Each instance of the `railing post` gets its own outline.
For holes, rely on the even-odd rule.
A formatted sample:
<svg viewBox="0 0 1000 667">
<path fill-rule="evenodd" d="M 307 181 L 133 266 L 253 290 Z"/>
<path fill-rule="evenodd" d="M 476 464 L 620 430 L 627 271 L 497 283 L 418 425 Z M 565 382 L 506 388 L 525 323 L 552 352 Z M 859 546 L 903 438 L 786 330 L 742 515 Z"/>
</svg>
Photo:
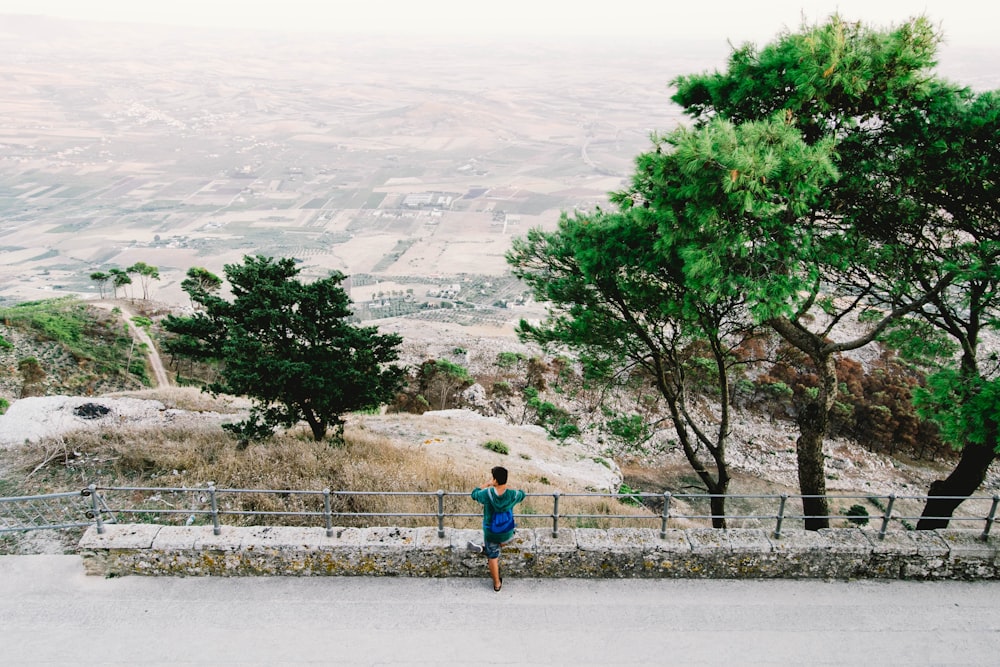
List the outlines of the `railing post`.
<svg viewBox="0 0 1000 667">
<path fill-rule="evenodd" d="M 437 508 L 438 530 L 438 537 L 443 538 L 445 534 L 444 527 L 444 491 L 439 489 L 437 492 Z"/>
<path fill-rule="evenodd" d="M 668 490 L 663 493 L 664 503 L 661 519 L 660 539 L 666 539 L 666 534 L 667 526 L 669 518 L 670 504 L 671 494 Z"/>
<path fill-rule="evenodd" d="M 210 500 L 210 504 L 213 523 L 213 535 L 221 535 L 221 529 L 219 521 L 216 493 L 214 482 L 208 482 L 208 491 Z"/>
<path fill-rule="evenodd" d="M 557 539 L 558 535 L 559 504 L 560 492 L 556 490 L 553 494 L 554 501 L 553 506 L 553 512 L 552 516 L 553 520 L 552 531 L 552 537 Z"/>
<path fill-rule="evenodd" d="M 986 541 L 992 526 L 995 520 L 996 511 L 999 503 L 1000 503 L 1000 495 L 993 495 L 991 508 L 987 517 L 984 530 L 981 536 L 982 541 Z"/>
<path fill-rule="evenodd" d="M 789 495 L 783 493 L 780 496 L 779 510 L 776 519 L 776 527 L 774 533 L 774 538 L 780 538 L 786 503 Z"/>
<path fill-rule="evenodd" d="M 91 500 L 92 511 L 94 515 L 98 534 L 105 534 L 105 528 L 101 515 L 96 488 L 96 484 L 92 483 L 88 487 L 88 489 Z"/>
<path fill-rule="evenodd" d="M 332 537 L 333 535 L 331 504 L 330 488 L 326 488 L 323 490 L 324 500 L 324 513 L 326 533 L 326 537 Z"/>
<path fill-rule="evenodd" d="M 879 534 L 879 539 L 884 539 L 884 537 L 891 519 L 891 514 L 896 496 L 894 492 L 888 496 L 888 504 L 883 519 L 882 525 Z"/>
</svg>

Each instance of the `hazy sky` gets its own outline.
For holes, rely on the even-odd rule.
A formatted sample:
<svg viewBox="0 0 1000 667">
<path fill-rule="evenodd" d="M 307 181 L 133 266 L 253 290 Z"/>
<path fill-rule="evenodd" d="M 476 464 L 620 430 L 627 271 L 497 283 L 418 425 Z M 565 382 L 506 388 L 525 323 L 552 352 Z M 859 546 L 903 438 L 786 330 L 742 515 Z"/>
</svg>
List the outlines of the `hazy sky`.
<svg viewBox="0 0 1000 667">
<path fill-rule="evenodd" d="M 1000 23 L 1000 4 L 978 0 L 691 0 L 681 3 L 664 0 L 167 0 L 0 0 L 0 12 L 86 19 L 247 28 L 443 35 L 523 35 L 527 37 L 573 35 L 637 36 L 688 36 L 722 40 L 767 42 L 783 28 L 798 28 L 803 16 L 812 23 L 838 11 L 847 19 L 860 20 L 882 27 L 924 13 L 943 29 L 946 45 L 996 45 L 996 28 Z"/>
</svg>

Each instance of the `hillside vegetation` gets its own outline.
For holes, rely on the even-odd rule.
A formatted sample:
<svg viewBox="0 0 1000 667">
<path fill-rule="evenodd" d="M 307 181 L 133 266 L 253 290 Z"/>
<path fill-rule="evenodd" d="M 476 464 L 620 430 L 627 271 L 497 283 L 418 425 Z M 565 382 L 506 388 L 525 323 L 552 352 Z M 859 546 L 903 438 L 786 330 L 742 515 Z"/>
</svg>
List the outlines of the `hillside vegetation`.
<svg viewBox="0 0 1000 667">
<path fill-rule="evenodd" d="M 110 486 L 200 486 L 210 481 L 227 488 L 411 490 L 463 490 L 481 482 L 482 470 L 498 463 L 524 470 L 521 486 L 533 492 L 586 491 L 588 485 L 529 470 L 546 455 L 527 448 L 528 437 L 491 422 L 456 424 L 414 419 L 413 414 L 461 407 L 512 425 L 536 425 L 553 447 L 567 442 L 619 466 L 623 474 L 621 491 L 700 492 L 699 482 L 678 453 L 670 423 L 662 421 L 662 407 L 641 387 L 612 389 L 586 380 L 578 363 L 568 358 L 547 356 L 508 339 L 507 343 L 440 333 L 403 340 L 409 380 L 385 415 L 352 415 L 341 447 L 311 440 L 307 428 L 297 427 L 240 451 L 234 438 L 214 424 L 180 422 L 168 428 L 127 427 L 68 434 L 4 452 L 0 458 L 0 494 L 14 495 L 73 490 L 93 481 Z M 25 378 L 17 369 L 18 360 L 33 355 L 45 374 L 32 390 L 37 395 L 122 395 L 159 400 L 169 409 L 229 413 L 245 409 L 230 397 L 214 398 L 194 388 L 143 389 L 145 374 L 123 372 L 130 345 L 118 313 L 79 301 L 60 299 L 7 309 L 1 322 L 4 396 L 12 402 L 21 397 Z M 919 495 L 955 456 L 934 436 L 933 427 L 914 416 L 908 390 L 922 378 L 886 353 L 865 360 L 841 359 L 844 382 L 828 477 L 836 492 L 874 492 L 902 488 Z M 797 412 L 816 378 L 795 372 L 781 354 L 765 371 L 742 376 L 732 397 L 743 419 L 733 434 L 736 469 L 732 493 L 795 493 L 792 431 Z M 658 510 L 598 500 L 570 500 L 564 511 L 588 514 L 647 513 Z M 294 498 L 278 507 L 276 497 L 247 496 L 245 509 L 310 509 Z M 343 509 L 360 512 L 388 511 L 385 499 L 362 498 L 346 501 Z M 709 390 L 699 395 L 697 406 L 711 420 L 714 397 Z M 154 341 L 163 335 L 157 324 L 163 311 L 147 306 Z M 417 500 L 390 511 L 427 512 Z M 175 377 L 197 384 L 199 378 L 183 375 L 176 364 L 169 364 Z M 214 369 L 204 365 L 196 375 L 210 375 Z M 587 525 L 614 525 L 611 519 Z M 547 513 L 544 506 L 526 510 Z"/>
<path fill-rule="evenodd" d="M 438 336 L 432 345 L 425 340 L 409 340 L 404 346 L 404 360 L 408 365 L 407 383 L 388 411 L 419 414 L 429 410 L 465 408 L 512 423 L 540 425 L 556 442 L 572 439 L 586 442 L 599 453 L 618 460 L 651 460 L 675 447 L 661 402 L 642 385 L 612 387 L 585 378 L 582 367 L 571 358 L 545 355 L 511 341 L 509 350 L 500 349 L 491 341 L 453 336 Z M 134 349 L 119 314 L 72 298 L 25 304 L 0 311 L 0 369 L 0 395 L 9 402 L 30 395 L 97 395 L 146 387 L 145 352 Z M 885 352 L 862 361 L 844 356 L 837 363 L 842 381 L 830 436 L 851 439 L 873 452 L 930 460 L 951 457 L 951 451 L 938 439 L 933 424 L 917 417 L 911 405 L 911 390 L 923 381 L 922 375 Z M 775 362 L 758 371 L 744 373 L 736 382 L 729 399 L 740 410 L 773 423 L 793 425 L 802 406 L 815 390 L 816 376 L 799 371 L 791 352 L 773 341 L 756 340 L 752 345 L 772 345 Z M 168 360 L 173 379 L 197 385 L 217 371 L 210 366 Z M 698 393 L 698 407 L 710 420 L 714 396 L 709 382 Z M 158 310 L 147 304 L 153 340 L 161 340 Z M 38 376 L 28 376 L 18 367 L 31 358 L 37 360 Z M 192 399 L 170 399 L 187 407 Z"/>
<path fill-rule="evenodd" d="M 52 300 L 27 302 L 0 309 L 0 398 L 10 401 L 27 396 L 59 394 L 94 395 L 117 390 L 139 388 L 148 384 L 145 350 L 137 348 L 118 309 L 104 310 L 73 297 L 66 297 Z"/>
</svg>

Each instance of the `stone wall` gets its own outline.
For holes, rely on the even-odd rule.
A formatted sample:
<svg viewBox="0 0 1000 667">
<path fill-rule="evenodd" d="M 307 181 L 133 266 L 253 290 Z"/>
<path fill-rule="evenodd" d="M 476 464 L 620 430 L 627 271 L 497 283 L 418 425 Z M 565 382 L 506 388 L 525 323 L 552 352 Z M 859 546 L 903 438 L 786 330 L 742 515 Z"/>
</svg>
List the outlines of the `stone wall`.
<svg viewBox="0 0 1000 667">
<path fill-rule="evenodd" d="M 1000 570 L 1000 538 L 981 539 L 979 531 L 955 530 L 890 532 L 881 540 L 874 531 L 862 529 L 828 529 L 812 532 L 791 532 L 776 538 L 766 531 L 754 529 L 670 529 L 663 538 L 654 529 L 577 529 L 564 529 L 554 538 L 549 529 L 522 529 L 504 548 L 500 563 L 505 575 L 525 577 L 696 578 L 773 578 L 996 579 Z M 104 535 L 91 526 L 78 544 L 88 573 L 101 576 L 148 575 L 203 576 L 338 575 L 449 577 L 486 576 L 485 559 L 466 550 L 468 540 L 482 540 L 479 530 L 446 529 L 442 538 L 435 528 L 336 528 L 328 538 L 324 528 L 262 527 L 223 527 L 219 536 L 208 526 L 133 525 L 106 525 Z"/>
</svg>

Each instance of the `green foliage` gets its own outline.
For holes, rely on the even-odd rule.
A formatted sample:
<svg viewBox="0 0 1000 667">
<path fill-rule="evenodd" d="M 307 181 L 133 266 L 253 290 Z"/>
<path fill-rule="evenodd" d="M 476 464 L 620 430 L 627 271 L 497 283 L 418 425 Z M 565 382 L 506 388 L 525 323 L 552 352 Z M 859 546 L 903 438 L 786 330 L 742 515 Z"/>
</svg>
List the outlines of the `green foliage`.
<svg viewBox="0 0 1000 667">
<path fill-rule="evenodd" d="M 9 342 L 6 338 L 0 335 L 0 349 L 13 349 L 13 344 Z"/>
<path fill-rule="evenodd" d="M 943 268 L 937 240 L 962 236 L 943 232 L 941 180 L 925 176 L 942 164 L 957 164 L 955 151 L 945 151 L 933 158 L 922 148 L 941 140 L 935 108 L 947 106 L 937 100 L 955 100 L 957 89 L 935 80 L 930 72 L 940 38 L 927 18 L 914 18 L 888 30 L 877 30 L 833 16 L 823 23 L 783 34 L 760 50 L 750 43 L 734 50 L 725 71 L 679 77 L 674 98 L 697 123 L 698 130 L 727 120 L 741 128 L 754 123 L 781 122 L 808 147 L 836 146 L 836 155 L 830 154 L 830 178 L 804 179 L 782 213 L 740 240 L 747 225 L 736 220 L 733 230 L 717 241 L 732 260 L 713 266 L 737 271 L 736 287 L 748 296 L 750 310 L 806 355 L 820 377 L 806 417 L 800 420 L 800 491 L 810 496 L 824 494 L 822 446 L 836 398 L 831 387 L 837 385 L 832 363 L 835 353 L 867 344 L 871 336 L 834 336 L 828 326 L 880 310 L 886 315 L 870 325 L 875 332 L 909 310 L 916 310 L 955 277 Z M 802 151 L 790 138 L 774 148 L 785 162 L 800 169 L 821 156 Z M 735 160 L 729 166 L 733 184 L 740 186 L 749 172 Z M 739 261 L 760 256 L 759 266 L 770 276 L 745 269 Z M 828 507 L 808 507 L 807 514 L 828 514 Z M 821 528 L 825 522 L 806 522 L 809 528 Z M 719 254 L 710 243 L 703 252 Z M 784 205 L 780 196 L 771 203 Z"/>
<path fill-rule="evenodd" d="M 109 268 L 108 273 L 111 277 L 115 299 L 118 297 L 118 290 L 122 289 L 124 294 L 124 287 L 128 285 L 132 284 L 132 280 L 127 271 L 119 268 Z"/>
<path fill-rule="evenodd" d="M 482 446 L 486 449 L 502 455 L 509 455 L 509 448 L 506 444 L 499 440 L 493 439 L 485 442 Z"/>
<path fill-rule="evenodd" d="M 444 359 L 438 359 L 431 365 L 425 365 L 423 369 L 426 376 L 443 375 L 463 382 L 472 381 L 467 369 L 460 365 Z"/>
<path fill-rule="evenodd" d="M 492 386 L 492 391 L 495 396 L 509 396 L 513 394 L 513 388 L 509 381 L 497 381 Z"/>
<path fill-rule="evenodd" d="M 1000 412 L 1000 378 L 989 379 L 979 376 L 969 377 L 954 369 L 944 369 L 928 377 L 926 387 L 916 388 L 914 399 L 917 410 L 923 417 L 933 420 L 940 428 L 942 438 L 957 450 L 970 443 L 990 448 L 1000 454 L 1000 442 L 997 429 L 997 416 Z"/>
<path fill-rule="evenodd" d="M 210 295 L 215 295 L 221 288 L 223 280 L 203 267 L 190 267 L 186 273 L 186 277 L 181 283 L 181 287 L 188 295 L 197 295 L 201 298 Z"/>
<path fill-rule="evenodd" d="M 935 416 L 945 438 L 957 448 L 971 444 L 995 449 L 996 418 L 990 418 L 992 369 L 981 367 L 980 345 L 985 328 L 996 329 L 1000 307 L 1000 247 L 996 232 L 1000 214 L 1000 162 L 996 139 L 1000 131 L 1000 94 L 996 91 L 977 93 L 931 75 L 940 36 L 926 17 L 912 19 L 882 33 L 835 17 L 823 25 L 786 37 L 760 51 L 749 45 L 734 51 L 726 73 L 679 78 L 676 98 L 694 118 L 723 116 L 735 120 L 768 117 L 775 109 L 788 109 L 788 120 L 800 128 L 808 141 L 836 133 L 840 177 L 822 205 L 852 236 L 844 236 L 843 253 L 825 255 L 824 282 L 855 287 L 852 300 L 874 325 L 879 320 L 873 313 L 911 309 L 913 322 L 882 334 L 908 357 L 932 368 L 951 368 L 932 381 L 920 400 L 925 416 Z M 974 466 L 964 466 L 949 486 L 952 495 L 969 493 L 981 483 L 984 469 L 968 477 Z M 961 352 L 951 357 L 948 346 Z"/>
<path fill-rule="evenodd" d="M 641 498 L 638 494 L 642 492 L 637 488 L 632 488 L 626 483 L 622 482 L 616 493 L 621 496 L 617 499 L 623 504 L 636 507 L 642 506 Z"/>
<path fill-rule="evenodd" d="M 860 526 L 864 526 L 868 524 L 869 520 L 869 514 L 866 508 L 859 504 L 853 504 L 851 507 L 844 511 L 845 516 L 847 516 L 850 523 Z"/>
<path fill-rule="evenodd" d="M 289 427 L 302 420 L 308 423 L 316 441 L 324 438 L 329 427 L 334 427 L 337 439 L 342 435 L 344 413 L 389 402 L 403 381 L 404 369 L 390 363 L 397 359 L 400 336 L 378 334 L 376 328 L 351 325 L 350 299 L 340 285 L 345 277 L 339 273 L 306 284 L 297 279 L 299 272 L 294 260 L 246 256 L 242 265 L 225 265 L 225 272 L 234 296 L 231 302 L 190 284 L 189 297 L 203 309 L 190 317 L 167 316 L 162 324 L 176 337 L 166 342 L 168 351 L 200 359 L 223 359 L 222 377 L 207 387 L 211 392 L 250 396 L 256 403 L 249 419 L 242 426 L 242 436 L 255 437 L 278 425 Z"/>
<path fill-rule="evenodd" d="M 51 300 L 26 302 L 0 310 L 0 320 L 10 327 L 22 330 L 39 340 L 54 343 L 71 355 L 82 366 L 88 366 L 91 373 L 111 375 L 122 372 L 131 342 L 124 329 L 109 322 L 105 313 L 90 307 L 72 296 Z"/>
<path fill-rule="evenodd" d="M 764 381 L 759 384 L 764 390 L 767 395 L 776 399 L 782 400 L 792 398 L 794 391 L 785 382 L 779 381 Z"/>
<path fill-rule="evenodd" d="M 525 389 L 524 394 L 527 406 L 534 411 L 537 424 L 543 427 L 550 436 L 561 442 L 569 438 L 579 435 L 580 431 L 576 421 L 568 411 L 541 399 L 537 389 L 529 387 Z"/>
<path fill-rule="evenodd" d="M 4 414 L 10 405 L 9 401 L 7 399 L 0 397 L 0 415 Z"/>
<path fill-rule="evenodd" d="M 415 391 L 421 394 L 433 397 L 437 404 L 437 409 L 445 409 L 450 405 L 458 405 L 460 392 L 475 382 L 467 369 L 446 359 L 438 359 L 425 361 L 419 368 Z"/>
<path fill-rule="evenodd" d="M 128 274 L 138 274 L 143 293 L 143 299 L 148 299 L 149 293 L 149 288 L 152 280 L 160 280 L 158 268 L 141 261 L 140 261 L 125 269 Z"/>
<path fill-rule="evenodd" d="M 628 451 L 640 451 L 643 445 L 652 434 L 652 429 L 643 417 L 637 414 L 618 415 L 605 408 L 604 413 L 606 417 L 605 427 L 611 436 L 616 440 L 620 447 Z"/>
<path fill-rule="evenodd" d="M 92 272 L 89 277 L 97 284 L 99 290 L 100 298 L 104 299 L 104 291 L 106 285 L 112 276 L 106 272 Z"/>
<path fill-rule="evenodd" d="M 525 355 L 520 353 L 508 352 L 502 352 L 497 354 L 497 366 L 502 369 L 510 369 L 516 367 L 521 362 L 525 360 Z"/>
</svg>

